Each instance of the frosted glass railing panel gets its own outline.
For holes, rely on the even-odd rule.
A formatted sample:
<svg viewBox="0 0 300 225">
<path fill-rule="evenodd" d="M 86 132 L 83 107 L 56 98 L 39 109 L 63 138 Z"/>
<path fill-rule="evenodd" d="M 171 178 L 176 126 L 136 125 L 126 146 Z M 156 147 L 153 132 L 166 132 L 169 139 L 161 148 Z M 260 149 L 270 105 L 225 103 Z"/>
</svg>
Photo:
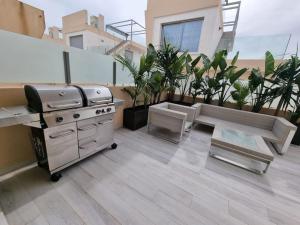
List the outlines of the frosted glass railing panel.
<svg viewBox="0 0 300 225">
<path fill-rule="evenodd" d="M 0 83 L 63 83 L 65 80 L 64 75 L 63 52 L 64 48 L 63 46 L 46 41 L 6 31 L 0 30 Z"/>
<path fill-rule="evenodd" d="M 72 83 L 90 83 L 109 84 L 113 84 L 113 58 L 110 56 L 100 54 L 89 51 L 82 50 L 74 48 L 70 48 L 69 51 L 70 67 L 71 79 Z"/>
<path fill-rule="evenodd" d="M 232 59 L 238 50 L 240 52 L 239 57 L 239 59 L 264 59 L 266 51 L 270 51 L 273 55 L 275 59 L 282 59 L 284 56 L 289 40 L 290 35 L 274 35 L 270 36 L 254 36 L 236 37 L 234 41 L 233 50 L 229 53 L 228 58 L 228 59 Z"/>
<path fill-rule="evenodd" d="M 116 70 L 116 84 L 119 85 L 130 85 L 134 83 L 133 80 L 132 75 L 131 77 L 130 72 L 119 63 L 117 61 Z"/>
</svg>

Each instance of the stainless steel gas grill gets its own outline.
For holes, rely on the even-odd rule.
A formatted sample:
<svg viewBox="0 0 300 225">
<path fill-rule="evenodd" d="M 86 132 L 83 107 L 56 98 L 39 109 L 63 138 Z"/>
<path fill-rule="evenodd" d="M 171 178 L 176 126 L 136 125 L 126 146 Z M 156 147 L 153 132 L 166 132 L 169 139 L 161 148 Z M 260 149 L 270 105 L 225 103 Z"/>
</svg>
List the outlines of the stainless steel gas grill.
<svg viewBox="0 0 300 225">
<path fill-rule="evenodd" d="M 96 85 L 79 85 L 75 86 L 67 85 L 25 85 L 25 92 L 28 102 L 28 106 L 34 111 L 40 113 L 40 128 L 32 127 L 33 144 L 37 157 L 39 165 L 47 168 L 51 175 L 52 181 L 57 181 L 61 176 L 59 171 L 99 151 L 109 147 L 114 149 L 118 146 L 113 142 L 113 116 L 115 112 L 115 106 L 113 102 L 113 97 L 110 91 L 107 87 Z"/>
</svg>

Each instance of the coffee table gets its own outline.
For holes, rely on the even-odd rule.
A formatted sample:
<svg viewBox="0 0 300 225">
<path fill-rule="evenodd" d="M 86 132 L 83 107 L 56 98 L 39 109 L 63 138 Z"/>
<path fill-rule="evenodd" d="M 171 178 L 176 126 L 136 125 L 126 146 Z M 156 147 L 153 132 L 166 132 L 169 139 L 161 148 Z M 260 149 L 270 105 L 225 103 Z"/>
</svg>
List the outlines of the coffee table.
<svg viewBox="0 0 300 225">
<path fill-rule="evenodd" d="M 271 162 L 274 160 L 274 156 L 265 142 L 261 136 L 245 133 L 245 132 L 220 126 L 216 126 L 214 130 L 213 135 L 211 139 L 211 147 L 209 153 L 211 157 L 224 161 L 233 165 L 247 170 L 253 172 L 257 174 L 261 174 L 266 173 L 269 167 Z"/>
</svg>

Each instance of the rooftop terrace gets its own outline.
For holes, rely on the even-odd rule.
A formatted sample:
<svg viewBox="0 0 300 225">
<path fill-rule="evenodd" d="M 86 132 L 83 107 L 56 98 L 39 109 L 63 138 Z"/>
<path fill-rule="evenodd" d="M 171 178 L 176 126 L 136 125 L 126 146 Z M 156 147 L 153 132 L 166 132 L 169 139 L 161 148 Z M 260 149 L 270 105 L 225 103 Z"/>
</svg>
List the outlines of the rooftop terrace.
<svg viewBox="0 0 300 225">
<path fill-rule="evenodd" d="M 57 183 L 50 183 L 48 174 L 42 169 L 34 168 L 8 180 L 1 182 L 0 189 L 0 204 L 10 224 L 65 224 L 179 224 L 193 225 L 198 224 L 300 224 L 300 197 L 299 187 L 300 183 L 300 163 L 299 148 L 292 146 L 284 156 L 275 155 L 275 159 L 266 175 L 258 176 L 208 157 L 212 129 L 200 126 L 195 128 L 177 145 L 147 134 L 144 128 L 134 132 L 123 129 L 118 130 L 115 135 L 115 139 L 119 146 L 117 150 L 109 150 L 87 159 L 83 162 L 66 170 L 61 181 Z"/>
</svg>

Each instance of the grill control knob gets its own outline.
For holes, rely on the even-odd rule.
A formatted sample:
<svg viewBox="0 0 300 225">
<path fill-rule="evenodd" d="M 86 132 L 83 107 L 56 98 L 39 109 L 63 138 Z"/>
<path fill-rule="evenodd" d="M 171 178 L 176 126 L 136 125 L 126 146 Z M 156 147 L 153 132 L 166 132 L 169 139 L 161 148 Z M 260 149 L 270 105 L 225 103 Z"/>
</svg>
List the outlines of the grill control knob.
<svg viewBox="0 0 300 225">
<path fill-rule="evenodd" d="M 101 112 L 101 110 L 99 108 L 97 111 L 96 109 L 96 113 L 98 116 Z"/>
<path fill-rule="evenodd" d="M 76 113 L 74 115 L 73 113 L 73 118 L 76 119 L 80 118 L 80 114 Z"/>
<path fill-rule="evenodd" d="M 61 123 L 63 121 L 63 117 L 59 117 L 61 116 L 57 117 L 56 116 L 56 121 L 57 123 Z"/>
<path fill-rule="evenodd" d="M 111 108 L 107 108 L 107 110 L 105 111 L 110 112 L 111 110 Z"/>
</svg>

